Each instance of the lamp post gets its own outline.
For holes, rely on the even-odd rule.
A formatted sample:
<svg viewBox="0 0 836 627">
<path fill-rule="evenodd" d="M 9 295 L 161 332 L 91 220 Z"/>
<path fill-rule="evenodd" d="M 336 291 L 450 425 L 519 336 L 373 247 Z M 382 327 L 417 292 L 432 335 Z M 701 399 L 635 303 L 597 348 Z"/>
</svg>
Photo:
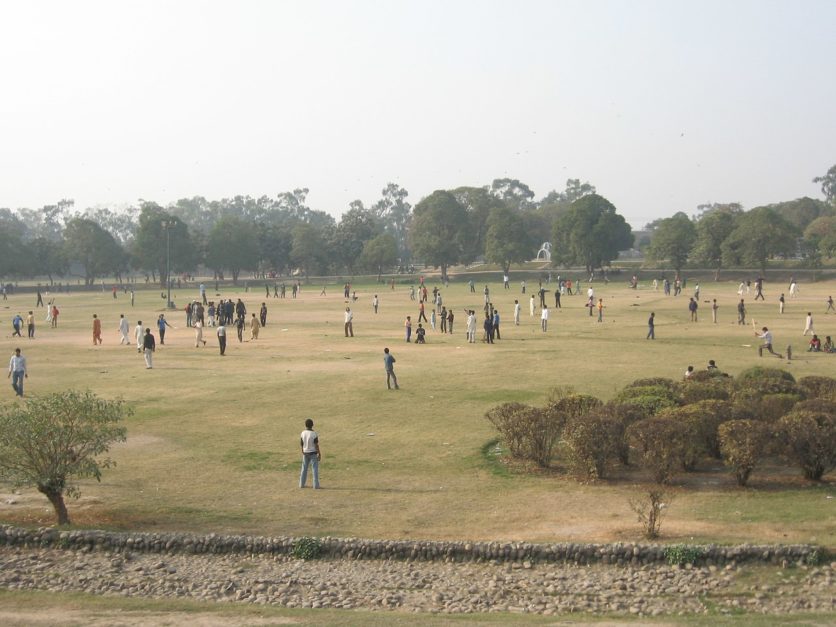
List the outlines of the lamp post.
<svg viewBox="0 0 836 627">
<path fill-rule="evenodd" d="M 162 227 L 166 233 L 166 274 L 167 296 L 167 308 L 172 310 L 173 306 L 171 300 L 171 289 L 170 266 L 170 230 L 176 226 L 176 220 L 162 220 Z"/>
</svg>

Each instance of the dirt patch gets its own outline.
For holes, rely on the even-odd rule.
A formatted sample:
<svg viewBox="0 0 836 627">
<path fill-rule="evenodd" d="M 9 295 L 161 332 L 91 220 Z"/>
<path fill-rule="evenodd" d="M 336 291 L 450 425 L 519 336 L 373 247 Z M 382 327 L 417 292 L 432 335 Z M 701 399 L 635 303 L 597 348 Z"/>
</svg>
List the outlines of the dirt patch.
<svg viewBox="0 0 836 627">
<path fill-rule="evenodd" d="M 65 627 L 72 626 L 103 627 L 150 627 L 188 625 L 192 627 L 232 627 L 298 624 L 297 620 L 282 617 L 262 618 L 251 616 L 235 616 L 227 613 L 221 614 L 210 612 L 161 612 L 139 611 L 92 611 L 70 610 L 58 608 L 45 608 L 38 610 L 0 611 L 0 623 L 9 627 L 26 626 L 56 626 Z"/>
</svg>

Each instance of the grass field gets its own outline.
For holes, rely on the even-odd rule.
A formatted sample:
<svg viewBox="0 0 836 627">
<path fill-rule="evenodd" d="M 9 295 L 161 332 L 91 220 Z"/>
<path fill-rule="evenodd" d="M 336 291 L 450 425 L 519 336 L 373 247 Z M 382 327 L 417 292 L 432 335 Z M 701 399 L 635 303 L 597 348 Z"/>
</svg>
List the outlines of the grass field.
<svg viewBox="0 0 836 627">
<path fill-rule="evenodd" d="M 792 343 L 795 357 L 791 363 L 758 356 L 752 327 L 736 325 L 737 283 L 702 283 L 699 323 L 690 323 L 687 305 L 691 284 L 681 297 L 666 297 L 645 285 L 630 291 L 623 283 L 594 286 L 605 305 L 603 324 L 588 316 L 584 296 L 564 296 L 562 309 L 553 312 L 545 334 L 514 279 L 511 291 L 491 282 L 491 298 L 502 314 L 502 340 L 491 346 L 465 343 L 465 308 L 483 309 L 482 282 L 472 295 L 461 277 L 441 293 L 456 315 L 454 336 L 429 331 L 426 346 L 404 343 L 403 318 L 419 314 L 406 286 L 356 285 L 354 338 L 344 338 L 342 285 L 328 285 L 328 296 L 320 296 L 320 285 L 305 287 L 298 299 L 268 299 L 268 323 L 257 341 L 238 342 L 232 330 L 226 357 L 220 358 L 212 329 L 206 329 L 207 348 L 197 348 L 182 311 L 167 314 L 174 328 L 156 352 L 154 370 L 146 370 L 135 348 L 118 346 L 118 313 L 147 325 L 164 309 L 158 290 L 138 291 L 133 309 L 127 296 L 98 291 L 57 296 L 61 327 L 50 329 L 40 309 L 35 341 L 10 337 L 12 315 L 34 308 L 34 294 L 14 295 L 0 305 L 0 319 L 6 356 L 21 345 L 30 365 L 27 395 L 87 387 L 104 397 L 124 397 L 136 411 L 128 421 L 128 442 L 111 451 L 119 465 L 104 474 L 102 483 L 83 482 L 81 499 L 68 504 L 77 525 L 116 528 L 404 538 L 563 541 L 635 540 L 641 535 L 627 500 L 641 488 L 643 478 L 634 471 L 597 485 L 580 485 L 567 476 L 559 458 L 550 472 L 528 473 L 506 467 L 493 457 L 495 433 L 483 414 L 494 404 L 511 400 L 542 404 L 553 385 L 567 385 L 605 399 L 636 377 L 680 377 L 689 363 L 701 370 L 710 358 L 731 375 L 755 364 L 783 365 L 797 377 L 813 374 L 836 376 L 836 355 L 808 354 L 802 333 L 806 311 L 813 311 L 819 336 L 836 335 L 836 315 L 824 315 L 827 296 L 836 290 L 834 283 L 802 284 L 800 298 L 788 300 L 785 314 L 779 316 L 777 298 L 786 285 L 766 285 L 766 302 L 753 303 L 754 292 L 746 297 L 750 317 L 774 331 L 778 351 Z M 754 473 L 748 489 L 735 488 L 733 477 L 716 465 L 682 477 L 662 530 L 665 541 L 812 542 L 836 547 L 833 474 L 820 484 L 806 483 L 795 469 L 778 466 Z M 298 490 L 299 435 L 306 417 L 312 417 L 322 438 L 321 491 Z M 0 520 L 30 524 L 52 524 L 49 502 L 33 490 L 26 490 L 12 506 L 0 499 Z M 384 345 L 392 349 L 402 390 L 387 392 L 382 359 Z M 224 288 L 220 297 L 242 298 L 252 312 L 265 300 L 263 286 L 247 293 Z M 104 345 L 92 346 L 92 313 L 103 319 Z M 648 312 L 656 311 L 656 342 L 645 341 Z M 197 287 L 172 294 L 179 307 L 197 295 Z M 513 299 L 523 302 L 521 326 L 512 325 Z M 709 299 L 719 302 L 719 324 L 711 324 Z M 371 300 L 376 290 L 381 300 L 380 313 L 373 314 Z"/>
</svg>

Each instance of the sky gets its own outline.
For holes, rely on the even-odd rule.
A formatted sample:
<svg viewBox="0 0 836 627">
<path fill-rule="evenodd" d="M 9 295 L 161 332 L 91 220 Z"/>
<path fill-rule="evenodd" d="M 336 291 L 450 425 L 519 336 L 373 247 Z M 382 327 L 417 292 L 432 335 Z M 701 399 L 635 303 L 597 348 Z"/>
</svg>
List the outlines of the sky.
<svg viewBox="0 0 836 627">
<path fill-rule="evenodd" d="M 0 3 L 0 207 L 35 208 L 71 197 L 78 207 L 123 207 L 144 199 L 166 204 L 185 197 L 273 196 L 299 187 L 309 187 L 308 205 L 338 217 L 355 198 L 372 205 L 389 181 L 405 187 L 413 204 L 436 189 L 485 185 L 503 176 L 527 183 L 539 198 L 573 178 L 591 182 L 634 227 L 709 202 L 741 202 L 745 208 L 807 196 L 823 197 L 813 180 L 836 163 L 836 4 L 833 0 L 567 1 L 370 1 L 52 1 Z"/>
</svg>

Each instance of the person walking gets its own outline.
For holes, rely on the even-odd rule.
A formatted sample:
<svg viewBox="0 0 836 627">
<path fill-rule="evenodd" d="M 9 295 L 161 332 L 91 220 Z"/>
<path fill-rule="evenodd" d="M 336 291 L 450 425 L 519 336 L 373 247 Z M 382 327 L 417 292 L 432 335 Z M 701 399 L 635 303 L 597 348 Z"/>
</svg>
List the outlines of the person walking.
<svg viewBox="0 0 836 627">
<path fill-rule="evenodd" d="M 139 320 L 134 330 L 135 337 L 137 349 L 138 354 L 142 352 L 144 331 L 141 320 Z"/>
<path fill-rule="evenodd" d="M 394 384 L 394 389 L 397 390 L 399 389 L 397 378 L 394 371 L 394 364 L 396 361 L 393 355 L 391 355 L 388 347 L 384 349 L 384 357 L 383 357 L 385 369 L 387 377 L 387 389 L 392 389 L 391 384 Z"/>
<path fill-rule="evenodd" d="M 425 306 L 423 300 L 419 303 L 419 315 L 417 321 L 420 322 L 428 322 L 428 320 L 425 313 Z"/>
<path fill-rule="evenodd" d="M 22 337 L 21 330 L 23 323 L 23 318 L 17 313 L 12 320 L 13 328 L 14 330 L 12 336 Z"/>
<path fill-rule="evenodd" d="M 153 355 L 156 346 L 155 339 L 151 332 L 151 328 L 146 328 L 143 338 L 143 342 L 144 358 L 146 366 L 146 369 L 153 369 Z"/>
<path fill-rule="evenodd" d="M 345 337 L 354 337 L 353 332 L 353 314 L 349 307 L 346 307 L 345 310 L 344 323 Z"/>
<path fill-rule="evenodd" d="M 261 324 L 255 313 L 253 313 L 250 322 L 251 340 L 257 340 L 259 333 Z"/>
<path fill-rule="evenodd" d="M 764 279 L 760 276 L 756 281 L 755 285 L 756 289 L 756 295 L 754 299 L 755 301 L 759 299 L 765 300 L 763 293 L 763 283 Z"/>
<path fill-rule="evenodd" d="M 28 336 L 29 339 L 34 339 L 35 335 L 35 320 L 34 316 L 33 311 L 29 311 L 26 319 Z"/>
<path fill-rule="evenodd" d="M 655 312 L 651 312 L 650 316 L 648 320 L 648 332 L 646 338 L 647 339 L 655 340 Z"/>
<path fill-rule="evenodd" d="M 40 284 L 37 289 L 36 300 L 36 308 L 38 307 L 42 307 L 45 305 L 44 304 L 41 291 L 40 286 Z"/>
<path fill-rule="evenodd" d="M 101 320 L 97 318 L 97 314 L 93 314 L 93 345 L 101 345 L 102 341 L 102 337 Z"/>
<path fill-rule="evenodd" d="M 738 316 L 738 325 L 745 325 L 745 321 L 746 311 L 745 306 L 744 299 L 740 299 L 740 301 L 737 306 Z"/>
<path fill-rule="evenodd" d="M 226 333 L 226 328 L 223 321 L 224 320 L 220 320 L 218 325 L 216 329 L 216 334 L 218 338 L 220 355 L 224 357 L 225 353 L 227 340 Z"/>
<path fill-rule="evenodd" d="M 265 327 L 267 318 L 267 308 L 266 303 L 262 303 L 259 314 L 260 327 Z"/>
<path fill-rule="evenodd" d="M 173 328 L 164 317 L 164 314 L 160 314 L 157 321 L 157 325 L 159 333 L 160 339 L 160 344 L 164 346 L 164 340 L 166 331 L 166 327 Z"/>
<path fill-rule="evenodd" d="M 243 331 L 246 325 L 246 320 L 243 315 L 239 315 L 235 320 L 234 325 L 235 323 L 236 332 L 239 343 L 243 342 Z"/>
<path fill-rule="evenodd" d="M 836 311 L 836 307 L 834 307 L 834 301 L 832 297 L 833 296 L 828 296 L 826 314 L 830 312 L 832 309 L 835 313 Z"/>
<path fill-rule="evenodd" d="M 375 294 L 372 301 L 374 312 L 376 315 L 378 313 L 379 301 L 378 296 L 379 295 Z"/>
<path fill-rule="evenodd" d="M 201 342 L 205 348 L 206 342 L 203 338 L 203 322 L 199 319 L 194 322 L 195 336 L 195 347 L 201 346 Z"/>
<path fill-rule="evenodd" d="M 313 429 L 314 423 L 312 419 L 308 418 L 305 422 L 305 430 L 301 432 L 300 441 L 302 452 L 302 467 L 300 477 L 299 488 L 306 488 L 308 470 L 310 466 L 312 470 L 313 480 L 313 489 L 320 489 L 319 474 L 319 463 L 321 460 L 321 452 L 318 435 Z"/>
<path fill-rule="evenodd" d="M 763 340 L 764 342 L 762 346 L 758 347 L 759 356 L 763 356 L 763 351 L 766 350 L 771 354 L 776 356 L 780 359 L 782 358 L 782 354 L 775 353 L 772 347 L 773 343 L 773 337 L 771 333 L 765 325 L 762 329 L 762 333 L 755 332 L 755 336 Z"/>
<path fill-rule="evenodd" d="M 129 325 L 127 320 L 124 316 L 124 314 L 120 314 L 120 319 L 119 324 L 118 331 L 120 335 L 120 345 L 126 345 L 130 346 L 131 342 L 129 338 Z"/>
<path fill-rule="evenodd" d="M 17 396 L 23 397 L 23 380 L 28 377 L 28 373 L 26 359 L 21 353 L 21 348 L 16 348 L 10 360 L 9 367 L 8 378 L 12 378 L 12 386 Z"/>
<path fill-rule="evenodd" d="M 717 322 L 717 311 L 719 307 L 718 306 L 716 299 L 713 299 L 712 306 L 712 320 L 715 325 Z"/>
<path fill-rule="evenodd" d="M 515 326 L 519 326 L 520 322 L 520 311 L 521 307 L 518 301 L 518 300 L 515 299 L 514 304 L 514 322 Z"/>
<path fill-rule="evenodd" d="M 805 337 L 808 333 L 815 334 L 813 323 L 813 318 L 811 312 L 807 312 L 805 323 L 805 328 L 803 334 Z"/>
<path fill-rule="evenodd" d="M 779 314 L 783 314 L 784 313 L 785 305 L 785 297 L 783 292 L 779 298 Z"/>
<path fill-rule="evenodd" d="M 544 306 L 541 313 L 541 328 L 542 332 L 547 332 L 547 329 L 549 317 L 549 312 L 548 307 Z"/>
</svg>

